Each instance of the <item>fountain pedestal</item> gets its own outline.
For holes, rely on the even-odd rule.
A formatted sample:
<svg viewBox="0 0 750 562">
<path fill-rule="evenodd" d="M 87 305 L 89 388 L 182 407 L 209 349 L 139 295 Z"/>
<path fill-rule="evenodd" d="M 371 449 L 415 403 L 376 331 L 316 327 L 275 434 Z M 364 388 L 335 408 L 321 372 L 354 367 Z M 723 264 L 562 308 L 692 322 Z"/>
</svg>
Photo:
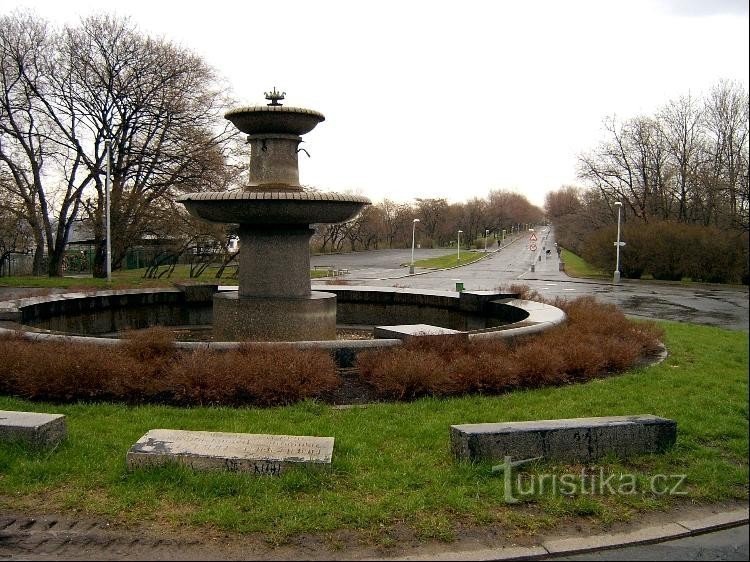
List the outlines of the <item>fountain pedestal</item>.
<svg viewBox="0 0 750 562">
<path fill-rule="evenodd" d="M 285 341 L 330 340 L 336 339 L 336 294 L 324 292 L 312 292 L 305 297 L 293 298 L 268 297 L 262 298 L 240 296 L 236 291 L 215 294 L 213 304 L 213 324 L 214 338 L 219 341 Z"/>
<path fill-rule="evenodd" d="M 336 296 L 332 293 L 312 292 L 310 286 L 310 274 L 309 239 L 315 231 L 306 225 L 241 225 L 239 229 L 241 253 L 239 268 L 240 287 L 237 292 L 219 293 L 214 296 L 214 337 L 219 340 L 297 341 L 304 340 L 327 340 L 336 338 Z"/>
</svg>

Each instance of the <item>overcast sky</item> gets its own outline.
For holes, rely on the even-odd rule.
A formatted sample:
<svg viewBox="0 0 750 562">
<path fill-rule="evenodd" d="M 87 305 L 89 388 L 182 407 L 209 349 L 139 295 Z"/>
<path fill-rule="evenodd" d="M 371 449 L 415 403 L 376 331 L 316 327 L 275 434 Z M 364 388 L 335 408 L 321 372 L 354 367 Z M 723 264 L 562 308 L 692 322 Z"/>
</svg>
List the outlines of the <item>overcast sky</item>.
<svg viewBox="0 0 750 562">
<path fill-rule="evenodd" d="M 485 195 L 492 189 L 516 190 L 541 206 L 546 192 L 575 182 L 576 156 L 603 139 L 602 118 L 614 114 L 622 118 L 654 113 L 662 104 L 689 92 L 700 97 L 721 79 L 737 80 L 748 89 L 748 0 L 567 0 L 547 1 L 491 0 L 263 1 L 130 0 L 123 2 L 76 0 L 0 0 L 2 14 L 22 6 L 56 23 L 74 23 L 82 16 L 104 12 L 131 17 L 141 30 L 175 42 L 200 54 L 223 75 L 240 104 L 266 104 L 262 94 L 275 86 L 287 93 L 285 104 L 312 108 L 325 114 L 327 120 L 303 138 L 311 159 L 300 153 L 300 183 L 332 191 L 355 191 L 376 200 L 386 197 L 404 202 L 416 197 L 445 197 L 454 202 Z"/>
</svg>

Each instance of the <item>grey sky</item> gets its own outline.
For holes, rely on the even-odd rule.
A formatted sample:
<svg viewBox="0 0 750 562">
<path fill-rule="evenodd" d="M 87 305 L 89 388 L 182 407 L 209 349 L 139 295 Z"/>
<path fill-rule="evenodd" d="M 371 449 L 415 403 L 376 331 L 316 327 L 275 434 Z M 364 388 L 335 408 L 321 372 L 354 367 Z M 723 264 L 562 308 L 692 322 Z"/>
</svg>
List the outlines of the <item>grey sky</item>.
<svg viewBox="0 0 750 562">
<path fill-rule="evenodd" d="M 653 113 L 670 99 L 689 93 L 700 97 L 721 79 L 737 80 L 748 88 L 748 15 L 739 2 L 642 0 L 538 0 L 394 1 L 295 0 L 214 2 L 131 0 L 127 3 L 83 0 L 0 0 L 0 12 L 24 5 L 57 23 L 74 22 L 81 16 L 105 11 L 130 16 L 143 30 L 174 41 L 197 52 L 220 71 L 242 104 L 264 103 L 263 92 L 275 86 L 287 92 L 286 103 L 324 112 L 327 120 L 304 138 L 311 158 L 300 158 L 301 182 L 329 190 L 353 190 L 377 200 L 383 197 L 405 201 L 415 197 L 444 197 L 461 201 L 499 188 L 517 190 L 539 205 L 547 191 L 575 181 L 576 155 L 595 146 L 602 137 L 602 118 L 613 113 L 623 118 Z"/>
<path fill-rule="evenodd" d="M 679 15 L 698 17 L 716 15 L 728 15 L 747 16 L 749 4 L 747 0 L 658 0 L 666 11 Z"/>
</svg>

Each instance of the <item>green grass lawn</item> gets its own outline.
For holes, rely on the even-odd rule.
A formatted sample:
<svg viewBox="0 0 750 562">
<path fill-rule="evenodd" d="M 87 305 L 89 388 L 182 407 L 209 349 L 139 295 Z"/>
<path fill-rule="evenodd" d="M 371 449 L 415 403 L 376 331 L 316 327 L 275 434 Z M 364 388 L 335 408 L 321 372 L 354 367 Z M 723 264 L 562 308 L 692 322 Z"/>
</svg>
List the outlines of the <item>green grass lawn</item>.
<svg viewBox="0 0 750 562">
<path fill-rule="evenodd" d="M 0 409 L 64 413 L 68 418 L 69 438 L 53 451 L 29 452 L 16 445 L 0 444 L 0 508 L 15 511 L 105 516 L 125 523 L 150 521 L 165 525 L 205 525 L 229 531 L 262 533 L 271 542 L 283 541 L 297 532 L 325 533 L 339 529 L 358 529 L 375 542 L 387 542 L 394 528 L 406 524 L 420 537 L 452 540 L 458 525 L 499 525 L 516 532 L 533 532 L 579 516 L 603 524 L 636 518 L 641 511 L 664 510 L 676 505 L 748 498 L 748 334 L 701 326 L 663 322 L 670 356 L 657 366 L 583 384 L 510 393 L 506 395 L 421 400 L 411 403 L 384 403 L 342 411 L 310 401 L 283 408 L 181 408 L 149 405 L 89 404 L 56 405 L 0 396 Z M 492 463 L 456 462 L 449 451 L 450 424 L 648 413 L 673 418 L 678 422 L 678 444 L 666 454 L 641 456 L 624 462 L 612 458 L 598 464 L 609 473 L 631 473 L 644 482 L 656 474 L 685 474 L 684 496 L 656 495 L 650 492 L 629 495 L 524 496 L 522 506 L 504 504 L 504 479 L 491 471 Z M 147 430 L 156 428 L 330 436 L 337 438 L 331 472 L 293 470 L 280 477 L 256 477 L 233 473 L 200 473 L 177 467 L 127 472 L 124 454 Z M 579 472 L 583 467 L 544 463 L 526 467 L 530 474 Z"/>
<path fill-rule="evenodd" d="M 612 277 L 611 273 L 604 272 L 595 268 L 586 262 L 580 257 L 572 252 L 563 248 L 561 252 L 561 259 L 565 264 L 565 273 L 571 277 L 590 278 L 606 278 L 608 279 Z"/>
<path fill-rule="evenodd" d="M 483 252 L 479 252 L 463 251 L 459 261 L 457 252 L 433 258 L 419 260 L 415 261 L 415 266 L 421 268 L 440 269 L 469 264 L 479 260 L 487 255 Z M 401 266 L 409 266 L 408 263 Z"/>
<path fill-rule="evenodd" d="M 238 280 L 225 277 L 217 279 L 215 275 L 218 267 L 208 268 L 200 277 L 190 278 L 190 265 L 177 265 L 170 277 L 164 276 L 156 279 L 144 278 L 145 268 L 114 271 L 112 275 L 112 285 L 108 284 L 106 279 L 87 277 L 58 277 L 36 276 L 20 276 L 0 277 L 0 287 L 31 287 L 75 289 L 80 288 L 129 288 L 152 287 L 170 287 L 173 283 L 188 281 L 193 282 L 216 283 L 230 285 L 237 284 Z M 327 272 L 320 270 L 310 270 L 310 278 L 326 277 Z M 158 271 L 164 271 L 164 267 Z"/>
</svg>

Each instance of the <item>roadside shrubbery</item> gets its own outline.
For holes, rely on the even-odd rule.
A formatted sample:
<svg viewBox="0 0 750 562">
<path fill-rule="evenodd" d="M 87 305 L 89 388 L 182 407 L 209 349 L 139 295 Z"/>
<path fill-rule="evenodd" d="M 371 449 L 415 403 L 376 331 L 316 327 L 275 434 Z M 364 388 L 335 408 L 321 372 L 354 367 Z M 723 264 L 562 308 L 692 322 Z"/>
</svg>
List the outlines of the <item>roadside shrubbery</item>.
<svg viewBox="0 0 750 562">
<path fill-rule="evenodd" d="M 661 280 L 679 280 L 689 278 L 695 281 L 716 282 L 748 282 L 748 240 L 747 233 L 739 235 L 735 232 L 706 226 L 668 221 L 657 221 L 648 223 L 634 222 L 623 225 L 621 238 L 627 243 L 621 250 L 620 270 L 624 278 L 640 278 L 644 273 Z M 616 238 L 616 226 L 609 226 L 591 233 L 586 237 L 581 250 L 582 258 L 605 271 L 613 270 L 615 259 L 613 243 Z"/>
<path fill-rule="evenodd" d="M 467 392 L 496 393 L 521 388 L 528 388 L 582 381 L 630 368 L 644 355 L 654 352 L 659 347 L 660 331 L 651 324 L 636 323 L 627 319 L 617 307 L 598 303 L 589 296 L 570 302 L 554 302 L 568 314 L 568 323 L 536 336 L 529 336 L 512 341 L 469 341 L 464 343 L 427 337 L 411 339 L 402 347 L 359 354 L 358 364 L 362 377 L 373 386 L 378 395 L 383 398 L 410 399 L 426 395 L 448 396 Z"/>
<path fill-rule="evenodd" d="M 99 400 L 186 405 L 281 405 L 308 398 L 327 398 L 341 383 L 333 358 L 324 350 L 303 350 L 284 345 L 246 344 L 233 351 L 183 350 L 176 349 L 171 332 L 160 327 L 129 334 L 123 345 L 106 347 L 55 342 L 32 342 L 17 336 L 0 337 L 0 392 L 29 399 L 61 402 Z M 597 303 L 592 297 L 552 303 L 566 311 L 568 323 L 544 333 L 511 341 L 461 341 L 436 337 L 413 338 L 400 347 L 360 353 L 357 363 L 361 378 L 370 388 L 370 395 L 358 398 L 408 400 L 427 395 L 445 396 L 472 393 L 494 394 L 519 389 L 582 381 L 627 369 L 658 346 L 660 334 L 652 324 L 630 322 L 616 306 Z M 529 294 L 523 286 L 514 289 Z"/>
</svg>

